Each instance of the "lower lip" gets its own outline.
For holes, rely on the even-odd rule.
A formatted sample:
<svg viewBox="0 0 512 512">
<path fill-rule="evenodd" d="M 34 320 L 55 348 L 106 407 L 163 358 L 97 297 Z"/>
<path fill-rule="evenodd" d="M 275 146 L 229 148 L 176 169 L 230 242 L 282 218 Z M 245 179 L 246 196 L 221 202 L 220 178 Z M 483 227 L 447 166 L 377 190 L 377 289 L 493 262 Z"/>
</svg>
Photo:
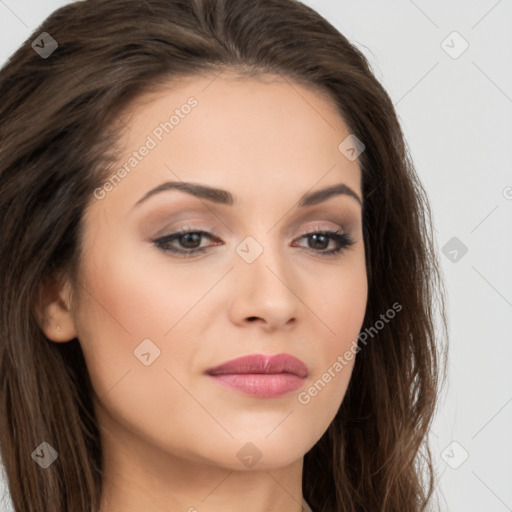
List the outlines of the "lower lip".
<svg viewBox="0 0 512 512">
<path fill-rule="evenodd" d="M 252 396 L 266 398 L 281 396 L 296 390 L 303 385 L 305 379 L 296 375 L 287 373 L 281 373 L 277 374 L 232 374 L 210 375 L 220 384 Z"/>
</svg>

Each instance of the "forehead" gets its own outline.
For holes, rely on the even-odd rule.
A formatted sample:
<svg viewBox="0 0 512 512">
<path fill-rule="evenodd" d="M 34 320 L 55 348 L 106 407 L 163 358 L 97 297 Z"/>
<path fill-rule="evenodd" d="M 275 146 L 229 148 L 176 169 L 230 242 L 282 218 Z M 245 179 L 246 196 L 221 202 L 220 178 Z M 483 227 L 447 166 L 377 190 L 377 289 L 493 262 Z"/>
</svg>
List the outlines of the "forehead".
<svg viewBox="0 0 512 512">
<path fill-rule="evenodd" d="M 218 75 L 193 76 L 170 82 L 158 90 L 141 96 L 125 110 L 123 117 L 126 128 L 121 138 L 123 151 L 117 166 L 125 168 L 123 180 L 109 196 L 109 200 L 125 198 L 132 204 L 146 191 L 164 181 L 191 181 L 233 190 L 235 195 L 241 194 L 253 199 L 281 191 L 281 196 L 286 198 L 286 190 L 298 197 L 308 189 L 322 187 L 343 182 L 356 191 L 360 191 L 360 171 L 358 161 L 349 161 L 338 147 L 350 134 L 332 99 L 326 93 L 295 82 L 288 78 L 275 75 L 248 77 L 225 72 Z M 144 156 L 133 155 L 145 147 Z"/>
</svg>

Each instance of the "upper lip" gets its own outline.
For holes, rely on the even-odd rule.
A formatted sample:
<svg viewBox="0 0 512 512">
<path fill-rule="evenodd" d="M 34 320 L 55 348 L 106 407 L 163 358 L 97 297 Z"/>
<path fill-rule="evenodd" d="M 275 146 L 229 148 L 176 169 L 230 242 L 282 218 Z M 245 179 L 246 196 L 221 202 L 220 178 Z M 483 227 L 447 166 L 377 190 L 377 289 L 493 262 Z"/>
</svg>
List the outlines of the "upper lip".
<svg viewBox="0 0 512 512">
<path fill-rule="evenodd" d="M 304 362 L 297 358 L 288 354 L 283 353 L 272 355 L 254 354 L 240 357 L 226 362 L 205 371 L 210 375 L 237 374 L 270 374 L 289 373 L 303 378 L 308 375 L 308 369 Z"/>
</svg>

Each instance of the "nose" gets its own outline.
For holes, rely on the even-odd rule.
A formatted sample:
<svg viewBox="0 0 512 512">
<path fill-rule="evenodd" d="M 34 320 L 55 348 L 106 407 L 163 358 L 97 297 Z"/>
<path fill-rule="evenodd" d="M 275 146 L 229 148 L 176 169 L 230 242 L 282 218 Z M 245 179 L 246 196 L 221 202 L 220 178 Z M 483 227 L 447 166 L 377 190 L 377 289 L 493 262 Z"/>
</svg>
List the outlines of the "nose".
<svg viewBox="0 0 512 512">
<path fill-rule="evenodd" d="M 229 305 L 229 314 L 232 322 L 240 326 L 247 326 L 253 324 L 259 324 L 264 331 L 271 332 L 281 329 L 287 329 L 292 327 L 297 323 L 303 303 L 299 297 L 299 283 L 290 265 L 285 263 L 285 255 L 268 247 L 264 247 L 263 253 L 252 263 L 248 263 L 242 259 L 238 261 L 233 273 L 232 298 Z"/>
</svg>

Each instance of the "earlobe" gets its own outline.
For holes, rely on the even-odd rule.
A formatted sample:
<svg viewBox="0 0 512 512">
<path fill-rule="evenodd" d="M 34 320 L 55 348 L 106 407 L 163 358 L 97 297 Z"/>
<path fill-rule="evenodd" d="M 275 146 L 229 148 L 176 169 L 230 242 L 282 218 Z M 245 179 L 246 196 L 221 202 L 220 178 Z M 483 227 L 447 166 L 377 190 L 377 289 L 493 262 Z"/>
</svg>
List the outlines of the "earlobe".
<svg viewBox="0 0 512 512">
<path fill-rule="evenodd" d="M 71 306 L 71 286 L 68 279 L 60 279 L 57 277 L 46 277 L 41 284 L 38 303 L 36 307 L 36 313 L 39 325 L 47 338 L 55 342 L 67 342 L 77 337 Z"/>
</svg>

